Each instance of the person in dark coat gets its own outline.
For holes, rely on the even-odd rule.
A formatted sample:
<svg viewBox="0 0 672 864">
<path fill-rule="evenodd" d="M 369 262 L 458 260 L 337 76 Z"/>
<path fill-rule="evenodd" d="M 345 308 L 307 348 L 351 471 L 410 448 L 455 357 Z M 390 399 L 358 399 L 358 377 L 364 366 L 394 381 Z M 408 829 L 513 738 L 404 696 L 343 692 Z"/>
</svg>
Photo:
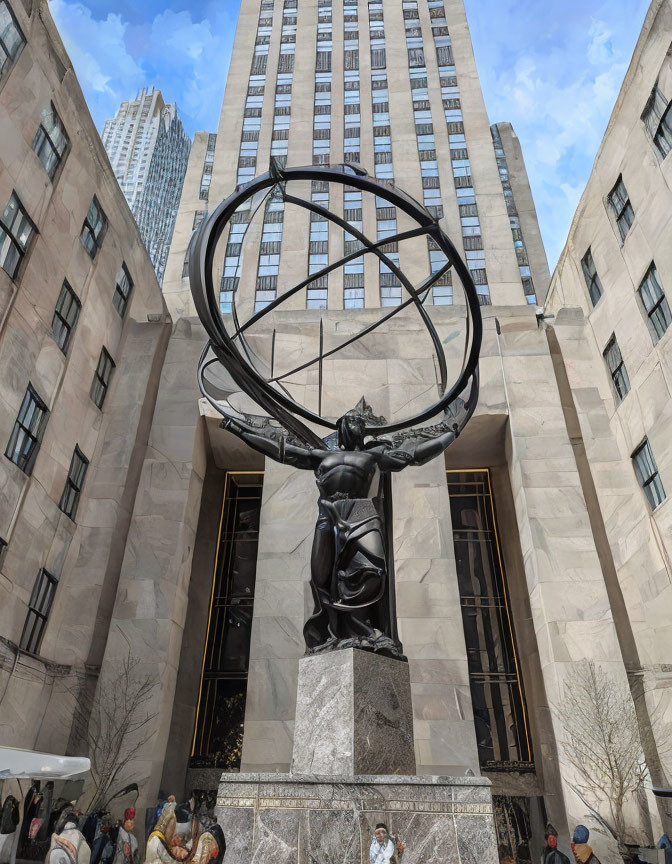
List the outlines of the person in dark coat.
<svg viewBox="0 0 672 864">
<path fill-rule="evenodd" d="M 223 859 L 226 851 L 226 843 L 223 831 L 220 825 L 215 821 L 209 829 L 217 843 L 218 849 L 218 855 L 212 864 L 222 864 Z"/>
<path fill-rule="evenodd" d="M 568 857 L 557 848 L 558 834 L 556 830 L 549 822 L 545 831 L 546 846 L 542 853 L 541 860 L 541 864 L 570 864 Z"/>
</svg>

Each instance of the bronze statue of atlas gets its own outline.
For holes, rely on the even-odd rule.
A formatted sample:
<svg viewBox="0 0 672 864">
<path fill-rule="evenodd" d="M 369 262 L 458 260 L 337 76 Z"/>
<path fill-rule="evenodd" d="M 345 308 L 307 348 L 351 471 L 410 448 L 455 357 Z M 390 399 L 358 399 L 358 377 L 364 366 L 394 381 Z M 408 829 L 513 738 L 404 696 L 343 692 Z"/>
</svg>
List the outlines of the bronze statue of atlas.
<svg viewBox="0 0 672 864">
<path fill-rule="evenodd" d="M 475 409 L 478 397 L 478 364 L 482 335 L 480 306 L 472 275 L 436 219 L 419 203 L 395 187 L 377 180 L 352 165 L 281 168 L 273 162 L 269 172 L 238 188 L 202 224 L 192 239 L 189 268 L 190 283 L 196 309 L 210 339 L 199 361 L 198 378 L 202 394 L 224 418 L 221 425 L 260 452 L 276 461 L 314 472 L 318 491 L 318 514 L 311 555 L 311 587 L 315 606 L 304 628 L 307 653 L 356 647 L 403 659 L 403 650 L 397 633 L 392 536 L 391 473 L 422 464 L 441 454 L 461 433 Z M 341 418 L 330 419 L 295 401 L 278 376 L 265 374 L 245 336 L 249 328 L 295 293 L 362 254 L 374 254 L 397 276 L 408 297 L 335 349 L 325 353 L 321 338 L 318 356 L 286 374 L 291 374 L 318 362 L 369 333 L 410 305 L 415 306 L 433 343 L 438 369 L 438 397 L 435 403 L 409 419 L 392 423 L 376 416 L 364 398 Z M 229 326 L 220 310 L 218 290 L 213 278 L 215 248 L 232 215 L 246 202 L 263 200 L 269 193 L 329 220 L 360 241 L 358 250 L 326 266 L 284 292 L 240 325 L 234 292 Z M 371 241 L 361 231 L 320 204 L 292 195 L 289 190 L 295 181 L 318 181 L 348 186 L 374 195 L 408 215 L 418 226 L 379 241 Z M 446 354 L 424 303 L 436 281 L 452 267 L 465 291 L 468 327 L 461 371 L 452 387 L 448 385 Z M 416 287 L 384 250 L 388 243 L 425 235 L 431 238 L 447 259 L 445 264 Z M 232 408 L 206 374 L 212 365 L 221 363 L 242 393 L 247 394 L 265 415 L 255 415 Z M 304 421 L 332 431 L 320 438 Z M 420 425 L 438 417 L 435 425 Z"/>
</svg>

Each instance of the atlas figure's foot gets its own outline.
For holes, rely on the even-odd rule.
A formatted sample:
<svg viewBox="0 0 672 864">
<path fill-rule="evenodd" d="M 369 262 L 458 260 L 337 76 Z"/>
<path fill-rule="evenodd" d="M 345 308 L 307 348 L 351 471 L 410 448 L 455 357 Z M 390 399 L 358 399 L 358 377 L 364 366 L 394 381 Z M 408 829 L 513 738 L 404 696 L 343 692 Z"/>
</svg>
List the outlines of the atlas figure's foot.
<svg viewBox="0 0 672 864">
<path fill-rule="evenodd" d="M 377 630 L 374 635 L 368 636 L 364 635 L 338 639 L 334 636 L 321 645 L 306 650 L 306 657 L 327 652 L 354 648 L 367 651 L 407 662 L 401 644 Z"/>
</svg>

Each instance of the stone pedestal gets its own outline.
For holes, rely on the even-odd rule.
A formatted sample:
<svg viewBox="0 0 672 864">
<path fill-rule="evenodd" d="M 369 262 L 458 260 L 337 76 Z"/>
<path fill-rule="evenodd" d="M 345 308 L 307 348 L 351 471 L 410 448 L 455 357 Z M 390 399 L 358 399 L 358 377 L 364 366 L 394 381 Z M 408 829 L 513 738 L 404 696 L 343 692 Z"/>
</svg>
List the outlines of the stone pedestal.
<svg viewBox="0 0 672 864">
<path fill-rule="evenodd" d="M 405 842 L 402 864 L 498 864 L 490 783 L 485 777 L 415 777 L 411 691 L 408 664 L 359 650 L 350 649 L 301 659 L 300 664 L 292 768 L 291 774 L 223 774 L 215 811 L 227 839 L 226 864 L 370 864 L 369 850 L 376 824 L 384 821 L 392 835 Z"/>
<path fill-rule="evenodd" d="M 216 813 L 227 840 L 226 864 L 369 864 L 369 849 L 376 824 L 384 821 L 392 835 L 400 837 L 406 845 L 401 864 L 498 864 L 490 784 L 486 778 L 364 776 L 349 778 L 315 777 L 275 774 L 224 775 L 220 783 Z"/>
<path fill-rule="evenodd" d="M 300 662 L 291 774 L 345 776 L 384 774 L 415 774 L 416 767 L 414 749 L 410 676 L 408 663 L 354 649 L 350 649 L 303 658 Z"/>
</svg>

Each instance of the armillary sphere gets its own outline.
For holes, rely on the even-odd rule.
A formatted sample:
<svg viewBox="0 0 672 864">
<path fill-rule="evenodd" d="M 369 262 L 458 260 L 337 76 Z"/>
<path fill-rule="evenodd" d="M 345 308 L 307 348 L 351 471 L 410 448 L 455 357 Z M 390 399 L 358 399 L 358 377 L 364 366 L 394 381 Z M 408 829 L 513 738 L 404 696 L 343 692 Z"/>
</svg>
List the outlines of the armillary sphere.
<svg viewBox="0 0 672 864">
<path fill-rule="evenodd" d="M 300 403 L 283 384 L 282 376 L 274 376 L 266 363 L 261 361 L 247 337 L 252 327 L 294 295 L 309 288 L 311 284 L 364 255 L 373 255 L 396 276 L 405 293 L 399 305 L 382 309 L 379 318 L 348 337 L 339 345 L 324 351 L 321 340 L 317 356 L 295 367 L 287 375 L 298 372 L 325 359 L 366 336 L 408 307 L 416 309 L 432 342 L 435 359 L 437 384 L 435 401 L 412 416 L 390 422 L 373 417 L 364 434 L 389 435 L 421 425 L 445 411 L 475 379 L 482 337 L 482 324 L 478 294 L 471 274 L 450 239 L 427 209 L 404 192 L 390 184 L 371 177 L 363 170 L 352 165 L 339 165 L 281 168 L 272 160 L 270 171 L 235 189 L 200 226 L 191 240 L 189 271 L 191 289 L 198 314 L 210 339 L 199 364 L 199 384 L 204 395 L 224 418 L 236 413 L 226 401 L 225 396 L 208 378 L 207 369 L 218 361 L 223 365 L 241 392 L 250 396 L 259 407 L 297 440 L 310 447 L 324 447 L 324 441 L 306 423 L 331 430 L 337 429 L 338 418 L 325 416 Z M 341 228 L 358 242 L 356 250 L 325 266 L 284 291 L 240 323 L 237 291 L 233 294 L 230 318 L 220 311 L 219 287 L 214 278 L 215 250 L 234 213 L 247 206 L 252 214 L 273 194 L 285 204 L 303 208 Z M 373 241 L 358 228 L 319 203 L 292 194 L 301 181 L 314 181 L 346 187 L 376 196 L 377 204 L 399 209 L 413 223 L 410 229 Z M 462 365 L 454 380 L 449 380 L 445 350 L 425 303 L 437 281 L 451 269 L 461 282 L 466 300 L 466 331 Z M 424 236 L 431 238 L 446 260 L 419 285 L 414 285 L 386 251 L 390 244 Z"/>
</svg>

